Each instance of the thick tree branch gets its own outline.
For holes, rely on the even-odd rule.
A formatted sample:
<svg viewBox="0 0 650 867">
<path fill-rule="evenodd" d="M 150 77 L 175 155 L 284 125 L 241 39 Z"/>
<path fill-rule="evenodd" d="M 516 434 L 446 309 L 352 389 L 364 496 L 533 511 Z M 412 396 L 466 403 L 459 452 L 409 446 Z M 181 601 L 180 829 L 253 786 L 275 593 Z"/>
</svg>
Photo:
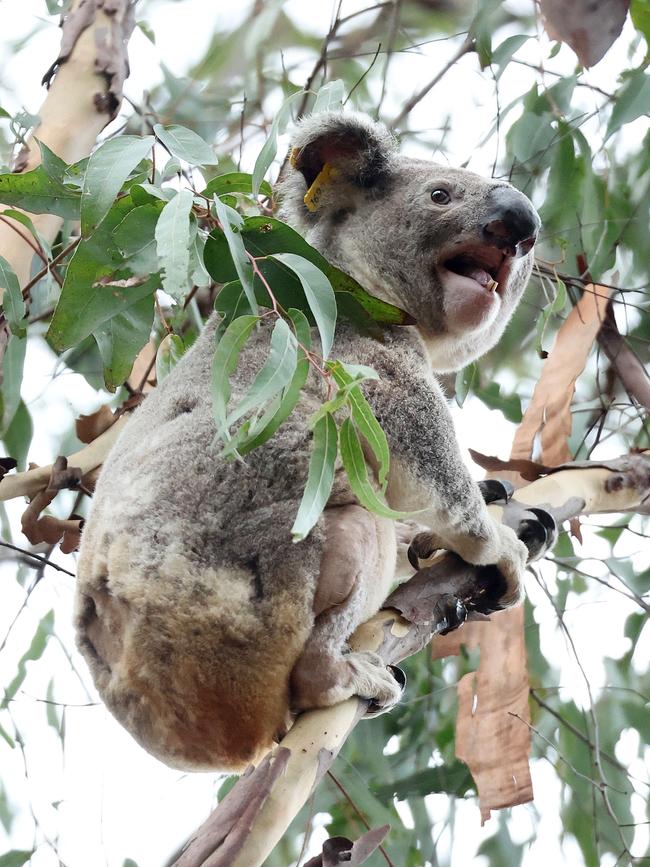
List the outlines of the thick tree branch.
<svg viewBox="0 0 650 867">
<path fill-rule="evenodd" d="M 259 867 L 270 853 L 335 758 L 349 734 L 365 714 L 366 702 L 354 698 L 336 706 L 302 714 L 284 739 L 258 767 L 250 769 L 193 837 L 176 863 L 180 867 Z M 492 513 L 510 525 L 518 523 L 526 506 L 545 507 L 560 521 L 581 514 L 609 512 L 650 512 L 650 451 L 605 462 L 567 464 L 517 491 L 507 506 L 490 506 Z M 453 632 L 450 639 L 436 635 L 440 612 L 448 595 L 464 595 L 475 571 L 454 555 L 446 554 L 395 591 L 386 601 L 387 606 L 356 631 L 350 642 L 352 649 L 376 651 L 390 665 L 418 652 L 434 635 L 434 648 L 441 642 L 458 643 Z M 255 810 L 251 809 L 250 793 L 263 791 L 264 797 L 255 799 Z M 282 766 L 270 781 L 269 771 L 279 762 Z"/>
</svg>

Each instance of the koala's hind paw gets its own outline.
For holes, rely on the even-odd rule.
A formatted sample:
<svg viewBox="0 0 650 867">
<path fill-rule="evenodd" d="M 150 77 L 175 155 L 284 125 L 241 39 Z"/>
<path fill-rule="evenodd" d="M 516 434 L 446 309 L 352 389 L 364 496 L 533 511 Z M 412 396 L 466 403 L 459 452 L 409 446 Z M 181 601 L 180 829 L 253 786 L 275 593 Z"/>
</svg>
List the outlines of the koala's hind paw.
<svg viewBox="0 0 650 867">
<path fill-rule="evenodd" d="M 395 666 L 387 666 L 378 654 L 368 651 L 351 652 L 346 658 L 349 667 L 352 673 L 352 685 L 354 694 L 362 698 L 370 700 L 367 716 L 376 716 L 389 710 L 400 700 L 406 684 L 406 677 L 403 671 Z"/>
</svg>

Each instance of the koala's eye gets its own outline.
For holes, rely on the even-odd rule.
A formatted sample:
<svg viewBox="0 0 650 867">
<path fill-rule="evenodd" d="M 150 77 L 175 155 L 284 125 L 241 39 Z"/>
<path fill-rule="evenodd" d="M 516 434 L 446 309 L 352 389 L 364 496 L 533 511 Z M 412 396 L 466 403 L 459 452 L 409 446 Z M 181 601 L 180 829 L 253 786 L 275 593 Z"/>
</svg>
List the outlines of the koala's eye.
<svg viewBox="0 0 650 867">
<path fill-rule="evenodd" d="M 434 203 L 441 205 L 445 205 L 451 203 L 451 197 L 447 191 L 443 189 L 434 189 L 431 193 L 431 198 Z"/>
</svg>

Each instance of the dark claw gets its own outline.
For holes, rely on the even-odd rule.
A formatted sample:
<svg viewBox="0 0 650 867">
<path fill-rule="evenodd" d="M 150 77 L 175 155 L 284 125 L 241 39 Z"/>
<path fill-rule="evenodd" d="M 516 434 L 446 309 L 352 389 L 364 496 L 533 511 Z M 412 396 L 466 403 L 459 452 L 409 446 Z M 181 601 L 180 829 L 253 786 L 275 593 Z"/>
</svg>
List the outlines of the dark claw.
<svg viewBox="0 0 650 867">
<path fill-rule="evenodd" d="M 507 503 L 514 493 L 514 487 L 509 481 L 497 479 L 488 479 L 478 483 L 481 493 L 486 504 L 489 504 L 498 501 L 504 501 Z"/>
<path fill-rule="evenodd" d="M 406 686 L 407 680 L 406 674 L 402 669 L 397 666 L 389 664 L 387 667 L 390 670 L 398 684 L 399 684 L 403 692 Z"/>
<path fill-rule="evenodd" d="M 535 519 L 526 518 L 520 523 L 517 533 L 518 537 L 528 548 L 530 561 L 537 559 L 553 546 L 557 537 L 557 525 L 552 515 L 544 509 L 532 507 L 526 510 L 535 515 Z"/>
<path fill-rule="evenodd" d="M 424 545 L 423 540 L 428 538 L 426 533 L 422 533 L 416 535 L 412 540 L 407 551 L 407 556 L 410 563 L 416 571 L 420 569 L 419 561 L 430 558 L 435 552 L 436 548 Z"/>
<path fill-rule="evenodd" d="M 451 631 L 461 626 L 467 618 L 468 611 L 464 603 L 460 598 L 450 594 L 441 597 L 436 606 L 436 626 L 433 634 L 445 635 Z"/>
</svg>

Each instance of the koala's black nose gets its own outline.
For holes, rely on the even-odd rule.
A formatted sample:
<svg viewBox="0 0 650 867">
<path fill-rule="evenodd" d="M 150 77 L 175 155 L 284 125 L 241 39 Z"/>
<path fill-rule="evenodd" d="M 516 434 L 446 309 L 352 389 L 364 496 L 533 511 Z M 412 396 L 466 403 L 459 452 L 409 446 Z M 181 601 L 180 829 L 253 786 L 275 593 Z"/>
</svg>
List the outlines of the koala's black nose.
<svg viewBox="0 0 650 867">
<path fill-rule="evenodd" d="M 489 202 L 485 221 L 482 227 L 483 240 L 500 249 L 509 256 L 522 256 L 529 252 L 535 244 L 541 224 L 538 214 L 528 199 L 521 193 L 511 187 L 494 187 L 489 194 Z"/>
</svg>

